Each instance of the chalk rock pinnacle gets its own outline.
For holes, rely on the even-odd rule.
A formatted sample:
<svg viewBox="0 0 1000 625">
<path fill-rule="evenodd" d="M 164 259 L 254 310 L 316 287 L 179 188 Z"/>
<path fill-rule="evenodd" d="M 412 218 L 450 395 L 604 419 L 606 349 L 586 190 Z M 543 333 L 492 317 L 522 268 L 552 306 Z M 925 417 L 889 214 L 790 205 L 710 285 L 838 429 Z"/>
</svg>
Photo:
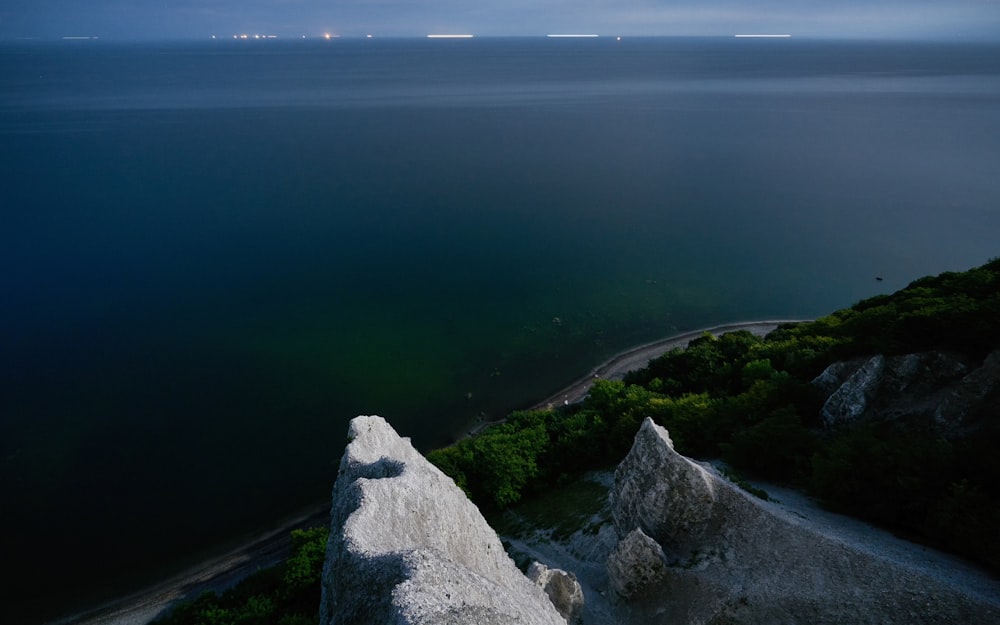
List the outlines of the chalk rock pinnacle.
<svg viewBox="0 0 1000 625">
<path fill-rule="evenodd" d="M 616 471 L 611 497 L 615 527 L 621 541 L 607 563 L 610 588 L 616 591 L 625 614 L 621 622 L 652 624 L 699 623 L 710 625 L 750 623 L 875 624 L 1000 623 L 1000 600 L 963 586 L 958 580 L 937 579 L 912 562 L 890 553 L 880 553 L 803 524 L 801 519 L 780 512 L 778 508 L 742 492 L 710 469 L 676 453 L 666 430 L 647 418 L 641 427 L 630 452 Z"/>
<path fill-rule="evenodd" d="M 515 623 L 527 625 L 562 625 L 566 623 L 541 589 L 520 572 L 480 513 L 453 481 L 426 460 L 380 416 L 362 416 L 351 420 L 348 443 L 333 491 L 331 530 L 323 576 L 320 625 L 402 624 L 441 625 L 472 623 L 483 625 Z"/>
</svg>

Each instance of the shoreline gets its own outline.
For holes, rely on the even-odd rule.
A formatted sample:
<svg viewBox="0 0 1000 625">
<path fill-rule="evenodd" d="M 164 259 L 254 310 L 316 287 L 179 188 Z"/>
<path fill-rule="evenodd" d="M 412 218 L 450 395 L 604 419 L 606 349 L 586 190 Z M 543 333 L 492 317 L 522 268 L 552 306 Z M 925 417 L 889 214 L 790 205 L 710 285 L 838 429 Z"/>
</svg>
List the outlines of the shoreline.
<svg viewBox="0 0 1000 625">
<path fill-rule="evenodd" d="M 224 592 L 257 570 L 278 564 L 286 558 L 291 548 L 290 531 L 329 523 L 329 502 L 309 508 L 277 527 L 260 533 L 223 554 L 212 557 L 152 586 L 75 614 L 48 621 L 44 625 L 146 625 L 180 601 L 193 599 L 205 591 Z M 715 335 L 732 331 L 747 330 L 761 337 L 784 323 L 799 323 L 807 320 L 766 320 L 730 323 L 681 333 L 625 350 L 615 355 L 566 387 L 530 408 L 537 410 L 572 404 L 583 400 L 595 379 L 620 379 L 629 371 L 646 366 L 649 361 L 676 347 L 686 347 L 689 342 L 707 333 Z M 492 425 L 503 421 L 479 422 L 466 432 L 468 437 Z"/>
<path fill-rule="evenodd" d="M 683 332 L 627 349 L 614 355 L 569 385 L 545 399 L 530 406 L 525 410 L 544 410 L 582 402 L 595 379 L 622 379 L 627 372 L 646 367 L 649 361 L 662 355 L 675 348 L 686 347 L 690 342 L 706 333 L 716 335 L 739 330 L 747 330 L 758 336 L 764 336 L 782 324 L 807 322 L 812 319 L 784 319 L 780 320 L 762 320 L 734 322 Z M 503 423 L 505 418 L 488 421 L 474 421 L 458 438 L 473 437 L 492 425 Z"/>
<path fill-rule="evenodd" d="M 706 333 L 717 336 L 728 332 L 747 330 L 758 336 L 764 336 L 782 324 L 799 323 L 810 320 L 796 319 L 792 320 L 776 320 L 744 321 L 725 324 L 684 332 L 628 349 L 613 356 L 602 364 L 592 369 L 588 375 L 582 377 L 560 391 L 533 405 L 530 410 L 538 410 L 576 403 L 583 400 L 595 379 L 622 379 L 627 372 L 646 367 L 649 361 L 662 355 L 673 349 L 686 347 L 690 342 Z"/>
<path fill-rule="evenodd" d="M 291 531 L 329 524 L 329 501 L 302 510 L 276 527 L 259 532 L 228 550 L 193 565 L 161 582 L 119 598 L 74 614 L 47 621 L 44 625 L 146 625 L 165 613 L 178 602 L 195 599 L 204 592 L 211 591 L 221 594 L 258 570 L 277 565 L 286 559 L 291 550 Z"/>
</svg>

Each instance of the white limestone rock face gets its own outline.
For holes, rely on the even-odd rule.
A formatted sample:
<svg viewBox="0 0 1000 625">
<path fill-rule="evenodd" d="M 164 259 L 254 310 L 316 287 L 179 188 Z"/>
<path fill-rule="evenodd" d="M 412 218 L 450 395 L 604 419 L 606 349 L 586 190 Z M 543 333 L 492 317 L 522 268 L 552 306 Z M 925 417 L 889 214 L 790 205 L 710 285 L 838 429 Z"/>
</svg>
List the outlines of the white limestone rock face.
<svg viewBox="0 0 1000 625">
<path fill-rule="evenodd" d="M 617 469 L 611 495 L 614 524 L 621 542 L 608 562 L 609 585 L 621 598 L 622 622 L 652 624 L 696 623 L 705 625 L 747 623 L 876 624 L 1000 623 L 1000 597 L 968 589 L 958 582 L 938 579 L 918 567 L 810 528 L 795 517 L 780 513 L 778 508 L 744 493 L 709 469 L 675 453 L 666 430 L 646 418 L 630 452 Z"/>
<path fill-rule="evenodd" d="M 975 434 L 975 430 L 984 415 L 995 413 L 1000 403 L 1000 351 L 994 351 L 981 363 L 971 362 L 960 354 L 938 351 L 930 351 L 889 357 L 879 355 L 866 359 L 856 359 L 832 364 L 811 383 L 829 395 L 821 414 L 828 428 L 851 424 L 859 421 L 913 423 L 934 426 L 942 436 L 951 439 Z"/>
<path fill-rule="evenodd" d="M 827 367 L 823 372 L 812 381 L 812 384 L 817 387 L 829 396 L 836 390 L 868 360 L 864 358 L 856 358 L 849 360 L 836 362 Z"/>
<path fill-rule="evenodd" d="M 825 425 L 830 426 L 857 421 L 866 411 L 881 380 L 885 365 L 885 357 L 881 355 L 876 355 L 864 363 L 830 396 L 824 405 L 821 412 Z M 819 378 L 824 379 L 826 371 Z"/>
<path fill-rule="evenodd" d="M 683 558 L 703 544 L 707 535 L 716 531 L 711 521 L 717 497 L 714 479 L 705 469 L 676 453 L 666 430 L 654 425 L 648 418 L 634 441 L 632 450 L 616 470 L 614 487 L 611 492 L 612 516 L 620 536 L 624 537 L 635 528 L 639 528 L 647 535 L 661 542 L 665 550 L 678 558 Z M 656 436 L 647 435 L 649 427 L 658 427 Z M 647 467 L 656 467 L 657 471 L 645 471 L 636 461 Z"/>
<path fill-rule="evenodd" d="M 438 625 L 468 623 L 487 625 L 514 623 L 529 625 L 562 625 L 566 624 L 542 590 L 520 572 L 504 550 L 498 538 L 475 507 L 453 481 L 427 461 L 380 416 L 360 416 L 350 422 L 349 439 L 333 491 L 331 530 L 323 576 L 320 621 L 322 625 L 401 624 Z"/>
</svg>

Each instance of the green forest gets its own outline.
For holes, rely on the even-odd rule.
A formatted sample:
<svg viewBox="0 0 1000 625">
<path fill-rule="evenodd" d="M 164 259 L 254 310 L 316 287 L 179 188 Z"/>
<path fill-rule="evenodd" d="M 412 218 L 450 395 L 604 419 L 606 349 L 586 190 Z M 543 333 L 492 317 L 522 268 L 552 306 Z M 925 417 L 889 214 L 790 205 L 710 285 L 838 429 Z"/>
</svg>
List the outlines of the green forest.
<svg viewBox="0 0 1000 625">
<path fill-rule="evenodd" d="M 1000 258 L 981 267 L 919 279 L 894 294 L 875 297 L 811 322 L 782 326 L 763 339 L 746 332 L 701 336 L 684 349 L 671 351 L 620 381 L 597 380 L 583 403 L 547 411 L 520 411 L 477 435 L 429 453 L 427 458 L 441 468 L 485 511 L 503 509 L 569 482 L 588 470 L 612 468 L 628 453 L 639 424 L 648 416 L 668 429 L 678 452 L 696 458 L 721 458 L 741 474 L 793 486 L 819 498 L 826 506 L 872 522 L 910 539 L 959 554 L 1000 574 L 1000 541 L 995 540 L 1000 514 L 1000 414 L 985 415 L 973 437 L 945 438 L 925 423 L 860 423 L 832 428 L 823 426 L 819 412 L 826 397 L 810 382 L 833 362 L 860 356 L 903 354 L 944 349 L 978 362 L 1000 346 Z M 294 625 L 315 621 L 319 597 L 319 582 L 326 532 L 320 529 L 298 534 L 292 557 L 282 567 L 262 572 L 222 596 L 207 595 L 174 611 L 160 623 L 217 625 L 267 623 Z"/>
</svg>

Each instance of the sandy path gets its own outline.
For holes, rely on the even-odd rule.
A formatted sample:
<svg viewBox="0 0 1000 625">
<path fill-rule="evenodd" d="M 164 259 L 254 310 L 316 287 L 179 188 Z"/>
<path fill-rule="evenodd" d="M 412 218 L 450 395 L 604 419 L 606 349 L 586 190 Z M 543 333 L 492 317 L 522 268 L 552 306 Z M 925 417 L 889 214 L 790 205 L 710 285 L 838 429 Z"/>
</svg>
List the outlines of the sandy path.
<svg viewBox="0 0 1000 625">
<path fill-rule="evenodd" d="M 795 525 L 803 526 L 811 531 L 846 545 L 855 550 L 892 563 L 900 567 L 921 573 L 978 600 L 1000 606 L 1000 581 L 985 570 L 956 556 L 906 540 L 864 521 L 823 509 L 815 500 L 800 492 L 765 482 L 751 480 L 751 484 L 766 491 L 772 500 L 768 501 L 755 500 L 758 504 Z M 714 472 L 721 479 L 727 479 L 713 467 Z"/>
</svg>

